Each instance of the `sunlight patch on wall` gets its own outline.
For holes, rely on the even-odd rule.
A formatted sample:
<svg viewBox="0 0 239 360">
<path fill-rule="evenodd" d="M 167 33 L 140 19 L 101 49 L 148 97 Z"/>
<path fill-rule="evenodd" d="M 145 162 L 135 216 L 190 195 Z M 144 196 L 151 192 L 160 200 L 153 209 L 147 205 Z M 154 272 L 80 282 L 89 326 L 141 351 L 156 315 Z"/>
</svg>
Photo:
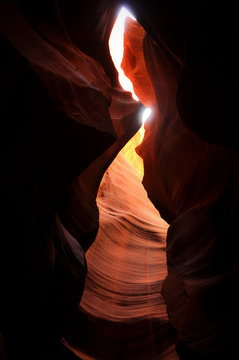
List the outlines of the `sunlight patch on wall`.
<svg viewBox="0 0 239 360">
<path fill-rule="evenodd" d="M 119 74 L 119 81 L 124 90 L 128 91 L 132 93 L 132 97 L 137 101 L 139 101 L 138 97 L 135 95 L 131 81 L 125 76 L 124 72 L 121 67 L 122 57 L 123 59 L 124 45 L 124 27 L 126 16 L 130 17 L 134 20 L 136 20 L 132 14 L 126 9 L 123 6 L 120 11 L 111 33 L 109 41 L 109 47 L 111 56 L 115 66 Z"/>
</svg>

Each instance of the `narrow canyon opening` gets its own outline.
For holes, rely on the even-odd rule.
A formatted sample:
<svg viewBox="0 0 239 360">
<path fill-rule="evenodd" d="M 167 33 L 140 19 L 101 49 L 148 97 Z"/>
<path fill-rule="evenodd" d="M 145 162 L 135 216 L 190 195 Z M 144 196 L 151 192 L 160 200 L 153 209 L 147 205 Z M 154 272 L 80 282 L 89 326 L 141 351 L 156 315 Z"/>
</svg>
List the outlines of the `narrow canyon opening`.
<svg viewBox="0 0 239 360">
<path fill-rule="evenodd" d="M 134 360 L 218 359 L 238 358 L 238 252 L 239 186 L 239 165 L 237 125 L 237 81 L 238 57 L 235 44 L 239 41 L 236 3 L 174 1 L 96 0 L 88 1 L 68 0 L 0 1 L 1 144 L 1 227 L 0 256 L 1 275 L 0 318 L 0 358 L 33 360 Z M 150 112 L 150 117 L 142 126 L 142 118 Z M 122 6 L 135 13 L 135 17 L 129 14 Z M 122 40 L 113 40 L 114 33 Z M 125 23 L 125 31 L 119 29 Z"/>
<path fill-rule="evenodd" d="M 75 340 L 75 346 L 70 348 L 82 359 L 94 359 L 98 357 L 104 359 L 167 359 L 177 359 L 174 346 L 173 334 L 168 319 L 165 303 L 161 294 L 162 282 L 165 278 L 167 273 L 166 258 L 166 233 L 169 226 L 161 217 L 149 199 L 147 193 L 142 184 L 143 174 L 143 161 L 137 154 L 135 149 L 142 141 L 144 134 L 144 123 L 149 117 L 151 112 L 150 108 L 144 108 L 140 113 L 142 125 L 135 135 L 129 140 L 110 165 L 103 177 L 97 196 L 97 205 L 99 209 L 99 230 L 96 238 L 86 254 L 88 269 L 85 287 L 80 305 L 84 326 L 85 335 L 83 339 L 87 338 L 91 339 L 90 344 L 80 337 Z M 125 75 L 121 67 L 123 51 L 124 21 L 128 17 L 136 22 L 134 18 L 126 9 L 122 8 L 112 30 L 109 42 L 111 55 L 119 74 L 119 81 L 125 91 L 130 91 L 135 100 L 139 101 L 134 92 L 132 83 Z"/>
</svg>

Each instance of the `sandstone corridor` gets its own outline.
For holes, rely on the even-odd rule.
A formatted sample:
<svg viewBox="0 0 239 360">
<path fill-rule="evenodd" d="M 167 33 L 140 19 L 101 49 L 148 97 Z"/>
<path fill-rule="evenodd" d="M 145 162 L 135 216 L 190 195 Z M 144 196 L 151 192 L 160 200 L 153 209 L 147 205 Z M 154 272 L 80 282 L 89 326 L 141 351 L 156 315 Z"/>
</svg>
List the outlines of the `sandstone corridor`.
<svg viewBox="0 0 239 360">
<path fill-rule="evenodd" d="M 239 359 L 238 345 L 239 297 L 237 288 L 239 271 L 238 256 L 239 186 L 238 125 L 238 15 L 235 2 L 157 0 L 125 0 L 34 0 L 0 1 L 1 82 L 1 209 L 0 360 L 53 360 L 167 360 L 186 359 L 190 360 Z M 110 35 L 120 10 L 124 5 L 136 18 L 127 17 L 125 21 L 124 54 L 121 67 L 133 85 L 134 95 L 123 89 L 110 54 L 109 43 Z M 142 128 L 141 118 L 145 107 L 151 108 L 151 115 Z"/>
</svg>

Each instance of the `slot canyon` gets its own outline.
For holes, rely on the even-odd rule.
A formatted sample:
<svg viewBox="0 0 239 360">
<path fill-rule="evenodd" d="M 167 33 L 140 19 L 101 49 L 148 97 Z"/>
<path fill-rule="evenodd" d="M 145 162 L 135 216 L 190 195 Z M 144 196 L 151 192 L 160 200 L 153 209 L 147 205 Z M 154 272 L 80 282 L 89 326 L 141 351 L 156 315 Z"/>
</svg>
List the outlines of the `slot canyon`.
<svg viewBox="0 0 239 360">
<path fill-rule="evenodd" d="M 238 31 L 237 4 L 231 1 L 217 2 L 125 0 L 34 0 L 2 0 L 0 5 L 1 79 L 1 202 L 2 206 L 0 255 L 1 273 L 0 310 L 0 360 L 189 360 L 238 359 L 239 297 L 237 289 L 239 270 L 238 252 L 239 188 L 239 147 L 237 126 L 238 72 Z"/>
</svg>

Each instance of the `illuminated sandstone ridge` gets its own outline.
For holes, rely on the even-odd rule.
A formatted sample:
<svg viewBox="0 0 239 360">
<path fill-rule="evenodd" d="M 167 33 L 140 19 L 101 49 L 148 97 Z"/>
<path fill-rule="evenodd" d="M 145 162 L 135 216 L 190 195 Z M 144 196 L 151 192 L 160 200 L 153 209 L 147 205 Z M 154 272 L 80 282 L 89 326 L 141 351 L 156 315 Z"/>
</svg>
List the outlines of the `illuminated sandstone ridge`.
<svg viewBox="0 0 239 360">
<path fill-rule="evenodd" d="M 166 277 L 166 258 L 165 247 L 166 233 L 168 225 L 159 217 L 158 213 L 149 200 L 141 182 L 142 174 L 130 163 L 122 150 L 105 174 L 97 199 L 100 215 L 100 227 L 95 241 L 86 254 L 88 269 L 86 284 L 81 303 L 82 318 L 74 335 L 73 349 L 82 359 L 86 358 L 119 359 L 145 358 L 156 359 L 177 359 L 174 347 L 174 340 L 161 293 L 162 280 Z M 84 341 L 84 335 L 91 339 L 90 344 Z"/>
</svg>

